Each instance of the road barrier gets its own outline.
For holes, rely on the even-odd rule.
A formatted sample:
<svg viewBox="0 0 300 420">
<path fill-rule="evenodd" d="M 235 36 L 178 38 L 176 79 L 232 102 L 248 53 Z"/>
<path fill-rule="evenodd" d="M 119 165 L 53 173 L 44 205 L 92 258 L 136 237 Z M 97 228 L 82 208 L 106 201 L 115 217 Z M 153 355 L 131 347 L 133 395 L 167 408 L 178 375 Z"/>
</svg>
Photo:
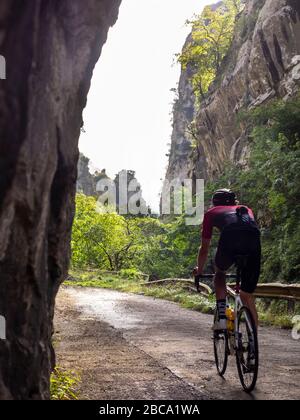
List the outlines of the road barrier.
<svg viewBox="0 0 300 420">
<path fill-rule="evenodd" d="M 300 284 L 263 283 L 259 283 L 254 293 L 255 297 L 259 298 L 287 300 L 289 310 L 293 310 L 295 306 L 295 302 L 300 300 Z M 190 293 L 198 293 L 193 279 L 172 278 L 150 281 L 150 276 L 143 273 L 137 273 L 144 278 L 142 285 L 147 287 L 156 286 L 161 286 L 171 284 L 175 285 L 176 284 L 180 285 Z M 213 294 L 213 291 L 210 286 L 204 283 L 199 283 L 199 293 L 204 296 L 207 297 Z M 235 283 L 229 283 L 227 289 L 229 294 L 233 295 Z M 100 270 L 99 274 L 120 274 L 120 272 L 112 271 Z M 92 268 L 90 271 L 94 271 Z"/>
<path fill-rule="evenodd" d="M 265 284 L 259 284 L 255 290 L 254 295 L 259 298 L 280 299 L 289 301 L 289 309 L 293 310 L 296 301 L 300 301 L 300 284 L 263 283 Z M 194 281 L 190 279 L 181 279 L 169 278 L 145 283 L 144 285 L 149 286 L 160 286 L 170 284 L 177 284 L 181 285 L 186 289 L 191 292 L 198 293 L 194 285 Z M 200 293 L 205 296 L 213 295 L 213 291 L 207 284 L 201 283 L 199 285 L 200 289 Z M 228 293 L 233 294 L 233 290 L 235 283 L 228 283 Z"/>
<path fill-rule="evenodd" d="M 196 288 L 192 286 L 194 286 L 194 281 L 189 279 L 180 279 L 168 278 L 170 279 L 165 279 L 152 281 L 145 283 L 143 283 L 143 285 L 148 286 L 161 286 L 169 284 L 178 284 L 182 286 L 188 290 L 192 292 L 197 292 Z M 213 292 L 211 288 L 207 285 L 203 283 L 199 283 L 200 293 L 207 296 L 213 294 Z"/>
<path fill-rule="evenodd" d="M 292 284 L 270 283 L 260 283 L 257 287 L 254 293 L 255 296 L 261 298 L 281 299 L 294 300 L 300 300 L 300 284 Z M 235 286 L 234 282 L 227 285 L 230 287 L 234 287 Z"/>
</svg>

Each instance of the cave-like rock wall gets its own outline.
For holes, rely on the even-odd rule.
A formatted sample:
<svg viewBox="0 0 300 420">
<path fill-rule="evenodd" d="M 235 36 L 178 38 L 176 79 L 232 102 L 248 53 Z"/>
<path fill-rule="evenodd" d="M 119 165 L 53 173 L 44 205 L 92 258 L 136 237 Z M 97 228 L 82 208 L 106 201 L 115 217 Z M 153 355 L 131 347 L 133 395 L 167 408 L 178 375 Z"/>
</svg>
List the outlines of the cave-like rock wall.
<svg viewBox="0 0 300 420">
<path fill-rule="evenodd" d="M 96 184 L 95 180 L 93 176 L 90 172 L 89 164 L 90 160 L 85 156 L 81 153 L 80 153 L 78 162 L 77 173 L 78 171 L 77 180 L 76 190 L 78 193 L 82 193 L 88 196 L 96 195 Z"/>
<path fill-rule="evenodd" d="M 120 0 L 2 0 L 0 6 L 0 54 L 6 58 L 7 79 L 0 81 L 0 314 L 6 317 L 7 329 L 7 340 L 0 340 L 0 399 L 49 399 L 49 375 L 54 362 L 54 354 L 51 341 L 55 296 L 68 268 L 70 249 L 70 237 L 74 208 L 74 198 L 76 186 L 78 151 L 78 140 L 82 123 L 82 111 L 85 105 L 94 66 L 99 57 L 110 26 L 114 24 L 117 18 Z"/>
</svg>

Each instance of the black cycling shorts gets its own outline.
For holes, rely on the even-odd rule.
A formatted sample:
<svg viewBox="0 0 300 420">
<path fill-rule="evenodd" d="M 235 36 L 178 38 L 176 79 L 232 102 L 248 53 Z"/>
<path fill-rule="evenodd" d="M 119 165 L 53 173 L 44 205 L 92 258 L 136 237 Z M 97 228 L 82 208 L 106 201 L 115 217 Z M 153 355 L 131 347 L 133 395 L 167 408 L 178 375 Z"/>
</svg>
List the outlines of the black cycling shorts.
<svg viewBox="0 0 300 420">
<path fill-rule="evenodd" d="M 243 268 L 241 276 L 241 290 L 247 293 L 253 293 L 257 286 L 260 274 L 261 258 L 261 250 L 260 233 L 258 229 L 231 229 L 228 227 L 223 230 L 219 242 L 215 260 L 216 267 L 222 271 L 227 271 L 235 262 L 235 256 L 240 255 L 248 255 L 247 263 L 245 267 Z"/>
</svg>

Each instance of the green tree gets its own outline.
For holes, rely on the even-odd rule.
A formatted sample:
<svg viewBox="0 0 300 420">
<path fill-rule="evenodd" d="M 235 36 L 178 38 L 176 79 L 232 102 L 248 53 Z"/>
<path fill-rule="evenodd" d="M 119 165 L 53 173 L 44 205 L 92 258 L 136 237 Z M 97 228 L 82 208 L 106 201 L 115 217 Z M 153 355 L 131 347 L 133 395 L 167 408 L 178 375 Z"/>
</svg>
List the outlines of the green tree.
<svg viewBox="0 0 300 420">
<path fill-rule="evenodd" d="M 225 0 L 222 5 L 215 9 L 211 6 L 206 6 L 201 15 L 194 20 L 186 22 L 192 26 L 191 40 L 185 47 L 182 53 L 178 55 L 178 59 L 184 69 L 190 68 L 193 74 L 192 81 L 196 97 L 200 101 L 204 98 L 211 84 L 214 80 L 222 62 L 232 43 L 235 24 L 237 14 L 242 10 L 242 2 L 239 0 Z"/>
<path fill-rule="evenodd" d="M 113 212 L 109 213 L 102 207 L 97 206 L 96 199 L 78 194 L 76 200 L 76 214 L 73 227 L 72 246 L 72 261 L 74 265 L 78 267 L 91 266 L 96 266 L 103 269 L 118 270 L 131 267 L 134 265 L 133 261 L 137 258 L 141 237 L 140 230 L 134 219 L 127 219 Z"/>
<path fill-rule="evenodd" d="M 83 194 L 77 194 L 76 199 L 76 213 L 73 225 L 71 247 L 72 245 L 72 264 L 78 267 L 82 267 L 91 265 L 95 265 L 95 259 L 99 265 L 100 263 L 100 256 L 96 254 L 92 243 L 88 240 L 88 236 L 87 234 L 95 222 L 96 212 L 96 199 L 93 197 L 88 197 Z"/>
</svg>

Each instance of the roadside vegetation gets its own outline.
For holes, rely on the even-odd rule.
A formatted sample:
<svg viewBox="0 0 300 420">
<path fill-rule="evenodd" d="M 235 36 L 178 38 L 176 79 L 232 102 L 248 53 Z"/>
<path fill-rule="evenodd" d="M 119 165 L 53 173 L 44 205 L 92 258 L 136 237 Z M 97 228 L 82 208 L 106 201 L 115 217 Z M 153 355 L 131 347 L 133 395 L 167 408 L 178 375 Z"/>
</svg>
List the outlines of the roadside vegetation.
<svg viewBox="0 0 300 420">
<path fill-rule="evenodd" d="M 50 388 L 51 400 L 78 400 L 77 387 L 80 381 L 79 375 L 75 372 L 66 370 L 59 367 L 56 367 L 50 378 Z"/>
<path fill-rule="evenodd" d="M 188 69 L 192 74 L 191 80 L 196 100 L 196 105 L 199 107 L 201 103 L 205 98 L 210 86 L 214 82 L 219 71 L 222 63 L 232 44 L 237 16 L 243 9 L 243 2 L 240 0 L 223 0 L 222 4 L 217 7 L 209 5 L 204 8 L 202 13 L 191 21 L 187 21 L 187 25 L 191 27 L 191 35 L 181 54 L 176 57 L 184 70 Z"/>
</svg>

